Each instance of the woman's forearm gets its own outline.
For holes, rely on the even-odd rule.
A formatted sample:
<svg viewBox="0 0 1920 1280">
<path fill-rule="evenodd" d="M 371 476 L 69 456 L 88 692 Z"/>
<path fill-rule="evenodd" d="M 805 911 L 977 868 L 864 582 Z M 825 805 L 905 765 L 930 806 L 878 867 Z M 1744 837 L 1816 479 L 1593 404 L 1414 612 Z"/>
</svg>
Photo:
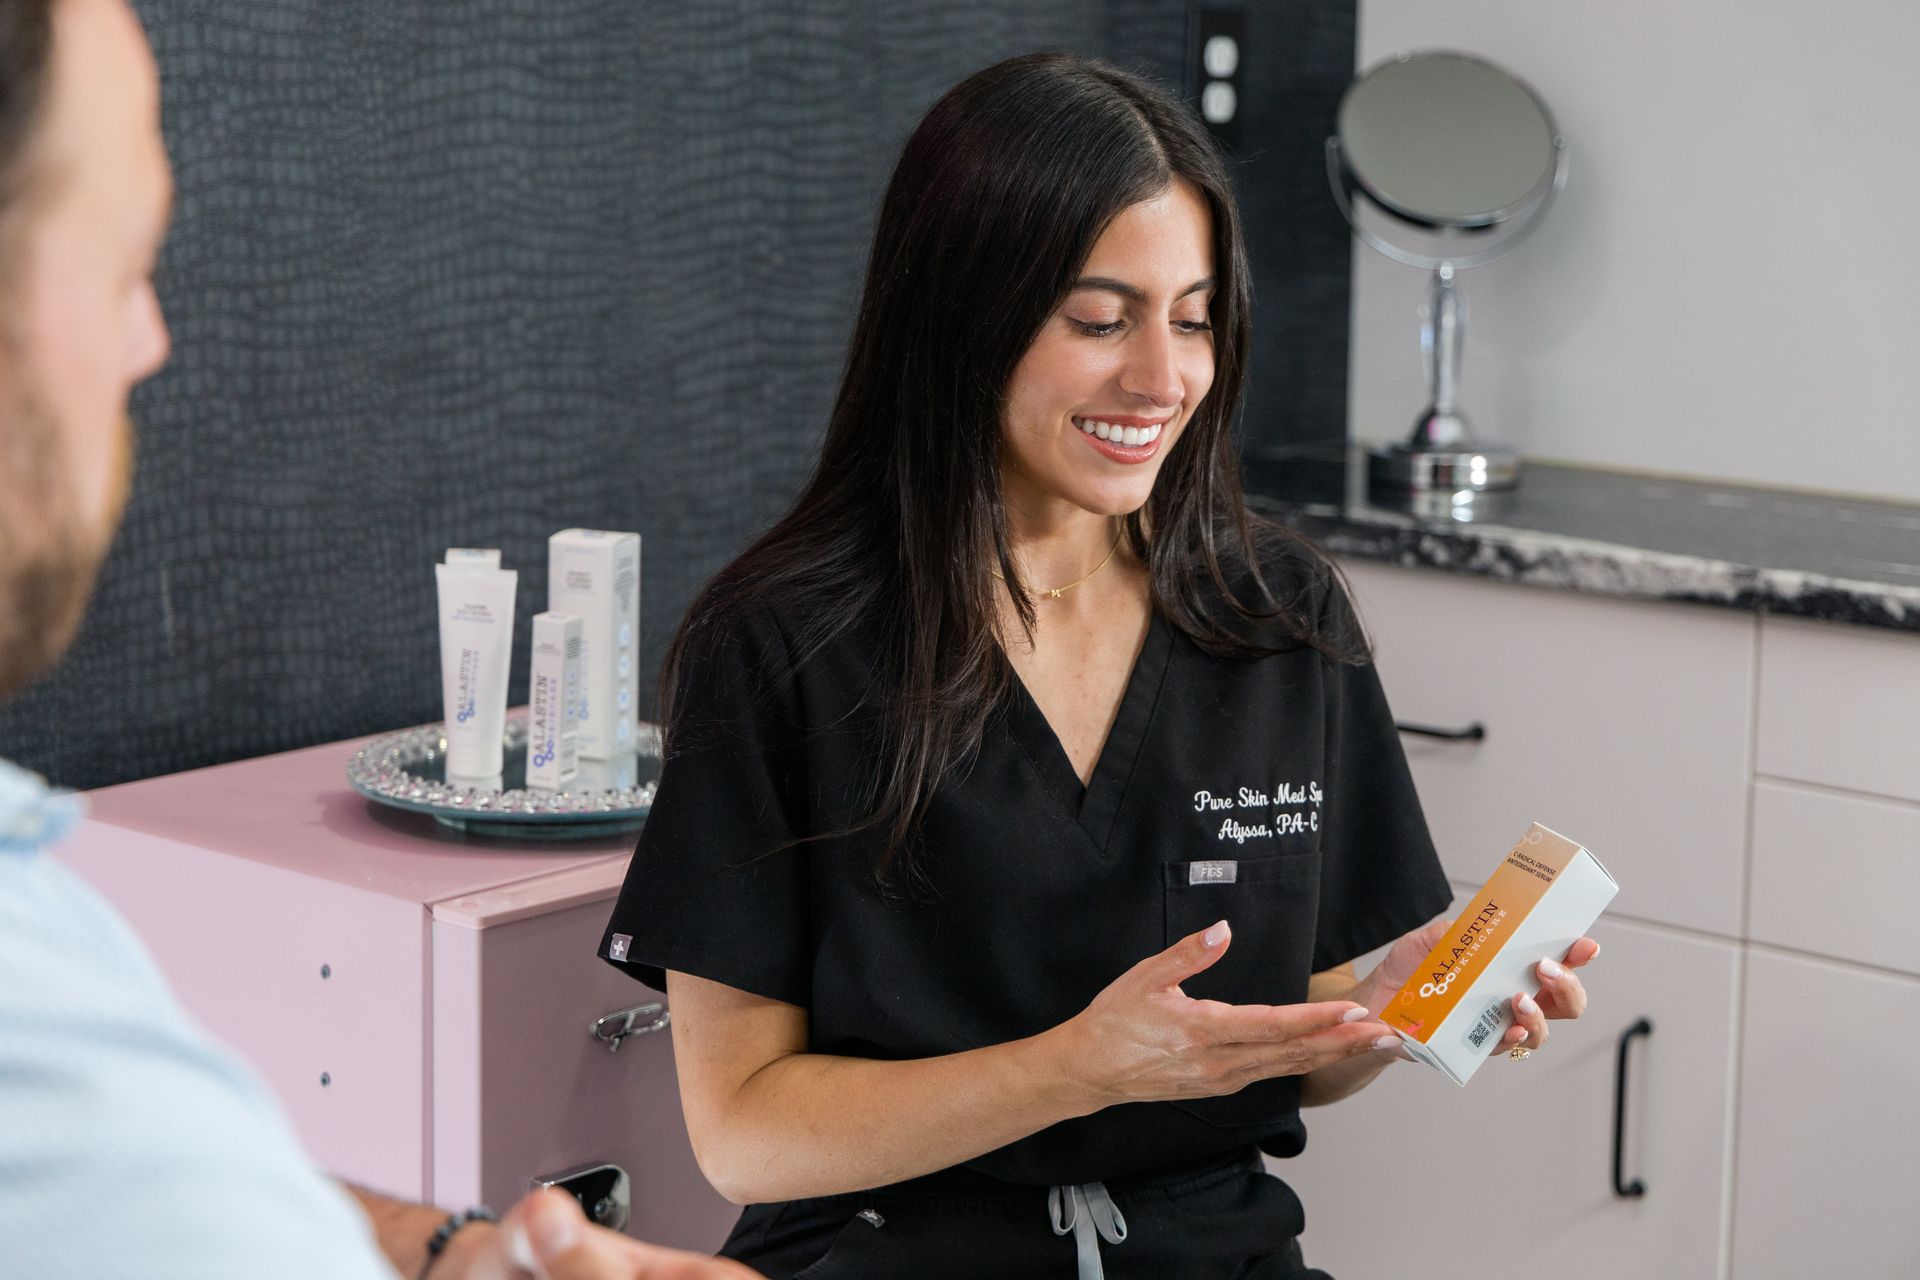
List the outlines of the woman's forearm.
<svg viewBox="0 0 1920 1280">
<path fill-rule="evenodd" d="M 743 1082 L 727 1110 L 723 1160 L 703 1160 L 710 1179 L 729 1200 L 743 1204 L 827 1195 L 884 1185 L 955 1166 L 1065 1120 L 1096 1111 L 1101 1104 L 1064 1070 L 1058 1028 L 1024 1040 L 933 1058 L 893 1062 L 799 1052 L 774 1060 Z"/>
<path fill-rule="evenodd" d="M 674 1045 L 689 1129 L 702 1170 L 722 1195 L 741 1204 L 816 1197 L 887 1185 L 960 1165 L 1055 1125 L 1122 1102 L 1222 1095 L 1287 1070 L 1301 1074 L 1320 1095 L 1357 1088 L 1379 1068 L 1328 1073 L 1314 1086 L 1315 1067 L 1370 1056 L 1378 1023 L 1362 1023 L 1352 1001 L 1320 997 L 1301 1005 L 1239 1007 L 1186 998 L 1178 984 L 1223 956 L 1231 934 L 1222 922 L 1138 963 L 1110 983 L 1080 1014 L 1032 1037 L 950 1055 L 893 1061 L 809 1053 L 805 1009 L 687 974 L 668 973 L 668 995 L 678 1008 Z M 1331 984 L 1353 988 L 1351 970 L 1315 975 L 1309 991 Z"/>
<path fill-rule="evenodd" d="M 1300 1106 L 1323 1106 L 1349 1096 L 1370 1084 L 1397 1056 L 1387 1053 L 1373 1053 L 1333 1062 L 1301 1077 Z M 1308 1000 L 1352 1000 L 1374 1009 L 1370 1001 L 1379 999 L 1378 993 L 1361 989 L 1361 984 L 1355 979 L 1353 965 L 1349 963 L 1309 977 Z"/>
<path fill-rule="evenodd" d="M 1399 1059 L 1389 1053 L 1373 1053 L 1350 1058 L 1321 1067 L 1301 1077 L 1300 1105 L 1304 1107 L 1324 1105 L 1349 1096 L 1368 1085 L 1391 1063 Z"/>
</svg>

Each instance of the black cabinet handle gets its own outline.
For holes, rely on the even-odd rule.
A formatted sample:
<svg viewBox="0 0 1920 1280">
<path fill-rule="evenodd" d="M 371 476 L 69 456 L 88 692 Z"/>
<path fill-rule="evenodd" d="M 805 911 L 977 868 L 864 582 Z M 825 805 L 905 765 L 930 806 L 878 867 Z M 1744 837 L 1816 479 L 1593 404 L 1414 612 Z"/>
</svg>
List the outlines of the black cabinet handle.
<svg viewBox="0 0 1920 1280">
<path fill-rule="evenodd" d="M 1401 733 L 1435 738 L 1452 741 L 1480 741 L 1486 737 L 1486 728 L 1481 722 L 1475 722 L 1462 729 L 1448 729 L 1403 722 L 1396 722 L 1396 728 Z"/>
<path fill-rule="evenodd" d="M 1619 1198 L 1638 1198 L 1646 1195 L 1646 1185 L 1637 1177 L 1628 1182 L 1623 1182 L 1623 1158 L 1626 1103 L 1626 1078 L 1628 1053 L 1631 1042 L 1637 1036 L 1650 1036 L 1653 1029 L 1650 1021 L 1644 1016 L 1622 1032 L 1618 1039 L 1614 1099 L 1614 1118 L 1612 1148 L 1612 1181 L 1614 1193 Z"/>
</svg>

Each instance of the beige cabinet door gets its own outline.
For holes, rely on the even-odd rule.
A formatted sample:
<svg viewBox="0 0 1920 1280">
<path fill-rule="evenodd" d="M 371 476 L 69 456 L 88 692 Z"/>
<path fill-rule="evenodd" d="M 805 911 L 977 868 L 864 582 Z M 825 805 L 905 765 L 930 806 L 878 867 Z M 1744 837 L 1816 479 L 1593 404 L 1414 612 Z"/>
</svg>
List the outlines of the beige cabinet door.
<svg viewBox="0 0 1920 1280">
<path fill-rule="evenodd" d="M 1761 775 L 1920 802 L 1920 747 L 1913 728 L 1920 719 L 1920 636 L 1905 632 L 1769 617 L 1761 627 L 1756 768 Z"/>
<path fill-rule="evenodd" d="M 1622 885 L 1612 913 L 1740 937 L 1757 623 L 1739 612 L 1600 599 L 1424 571 L 1347 563 L 1363 619 L 1374 637 L 1379 670 L 1397 720 L 1445 728 L 1484 724 L 1484 741 L 1451 743 L 1407 734 L 1403 740 L 1435 842 L 1455 883 L 1478 886 L 1530 823 L 1537 821 L 1589 847 Z"/>
<path fill-rule="evenodd" d="M 1302 1157 L 1269 1165 L 1297 1190 L 1306 1207 L 1305 1259 L 1344 1280 L 1400 1280 L 1467 1273 L 1488 1280 L 1618 1280 L 1626 1275 L 1698 1279 L 1725 1277 L 1723 1240 L 1738 953 L 1735 945 L 1604 918 L 1592 931 L 1604 952 L 1585 973 L 1591 1004 L 1584 1019 L 1555 1023 L 1550 1045 L 1525 1062 L 1486 1062 L 1464 1089 L 1416 1063 L 1395 1063 L 1369 1088 L 1341 1102 L 1306 1112 L 1309 1142 Z M 1624 1177 L 1644 1181 L 1645 1195 L 1624 1199 L 1613 1190 L 1613 1152 L 1617 1047 L 1623 1032 L 1644 1016 L 1653 1031 L 1630 1042 L 1623 1149 Z"/>
<path fill-rule="evenodd" d="M 1920 1273 L 1920 1030 L 1920 981 L 1836 962 L 1792 956 L 1755 946 L 1747 960 L 1745 1024 L 1742 1041 L 1733 1209 L 1733 1274 L 1740 1280 L 1795 1280 L 1831 1276 L 1859 1280 L 1910 1280 Z M 1818 885 L 1819 867 L 1810 867 L 1811 885 Z"/>
</svg>

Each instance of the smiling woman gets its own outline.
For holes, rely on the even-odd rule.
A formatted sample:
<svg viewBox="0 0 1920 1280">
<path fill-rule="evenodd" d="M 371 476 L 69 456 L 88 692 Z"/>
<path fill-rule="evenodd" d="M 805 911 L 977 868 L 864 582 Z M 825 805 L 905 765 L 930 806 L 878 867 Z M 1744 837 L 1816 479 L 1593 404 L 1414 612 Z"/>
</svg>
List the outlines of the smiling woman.
<svg viewBox="0 0 1920 1280">
<path fill-rule="evenodd" d="M 1388 1029 L 1371 1017 L 1426 949 L 1420 926 L 1450 901 L 1380 689 L 1336 573 L 1310 545 L 1245 511 L 1233 438 L 1248 340 L 1246 256 L 1224 166 L 1202 127 L 1159 88 L 1101 63 L 1059 54 L 1022 57 L 977 73 L 937 103 L 908 140 L 883 202 L 845 374 L 814 475 L 787 516 L 712 581 L 685 618 L 663 675 L 668 759 L 601 954 L 671 997 L 683 1107 L 702 1170 L 745 1210 L 724 1251 L 773 1277 L 1056 1275 L 1074 1258 L 1082 1276 L 1303 1277 L 1301 1202 L 1259 1159 L 1302 1149 L 1301 1104 L 1351 1093 L 1395 1059 Z M 1390 942 L 1388 961 L 1356 982 L 1349 961 Z"/>
<path fill-rule="evenodd" d="M 876 873 L 910 876 L 916 830 L 937 783 L 970 755 L 1014 679 L 1003 641 L 1035 631 L 1032 590 L 1078 579 L 1108 551 L 1118 518 L 1138 616 L 1126 654 L 1102 653 L 1110 666 L 1129 663 L 1144 630 L 1147 594 L 1194 641 L 1221 655 L 1257 656 L 1281 640 L 1357 660 L 1359 635 L 1316 627 L 1304 583 L 1291 576 L 1270 584 L 1257 543 L 1290 549 L 1327 571 L 1298 538 L 1247 516 L 1232 430 L 1248 356 L 1249 278 L 1238 214 L 1220 155 L 1189 111 L 1150 83 L 1095 61 L 1045 53 L 1011 60 L 972 76 L 938 101 L 908 140 L 883 199 L 845 372 L 815 470 L 790 512 L 711 582 L 689 610 L 661 668 L 660 719 L 672 728 L 682 660 L 713 626 L 762 605 L 816 605 L 791 618 L 798 653 L 814 652 L 859 617 L 886 629 L 871 684 L 884 738 L 862 820 L 876 831 Z M 1091 448 L 1074 417 L 1121 432 L 1119 448 Z M 1159 427 L 1164 436 L 1149 453 L 1126 444 L 1124 431 Z"/>
<path fill-rule="evenodd" d="M 1163 192 L 1121 210 L 1100 236 L 1062 306 L 1048 320 L 1014 369 L 1007 402 L 1003 481 L 1007 499 L 1016 506 L 1039 492 L 1056 492 L 1081 509 L 1124 514 L 1145 506 L 1159 468 L 1142 466 L 1170 451 L 1214 381 L 1215 355 L 1209 305 L 1214 287 L 1211 217 L 1204 197 L 1186 178 L 1174 178 Z M 1122 464 L 1122 470 L 1092 466 L 1092 453 Z"/>
</svg>

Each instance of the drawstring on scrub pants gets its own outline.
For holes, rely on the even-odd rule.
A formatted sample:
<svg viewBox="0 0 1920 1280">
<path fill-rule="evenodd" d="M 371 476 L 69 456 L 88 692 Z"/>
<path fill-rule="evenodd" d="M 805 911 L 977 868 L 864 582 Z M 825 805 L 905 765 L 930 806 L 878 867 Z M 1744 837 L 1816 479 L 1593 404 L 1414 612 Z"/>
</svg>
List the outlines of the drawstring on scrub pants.
<svg viewBox="0 0 1920 1280">
<path fill-rule="evenodd" d="M 1125 1219 L 1112 1201 L 1103 1183 L 1095 1181 L 1076 1185 L 1054 1185 L 1049 1192 L 1049 1206 L 1054 1234 L 1059 1235 L 1073 1234 L 1076 1243 L 1078 1280 L 1104 1280 L 1096 1233 L 1109 1244 L 1119 1244 L 1128 1237 Z"/>
</svg>

